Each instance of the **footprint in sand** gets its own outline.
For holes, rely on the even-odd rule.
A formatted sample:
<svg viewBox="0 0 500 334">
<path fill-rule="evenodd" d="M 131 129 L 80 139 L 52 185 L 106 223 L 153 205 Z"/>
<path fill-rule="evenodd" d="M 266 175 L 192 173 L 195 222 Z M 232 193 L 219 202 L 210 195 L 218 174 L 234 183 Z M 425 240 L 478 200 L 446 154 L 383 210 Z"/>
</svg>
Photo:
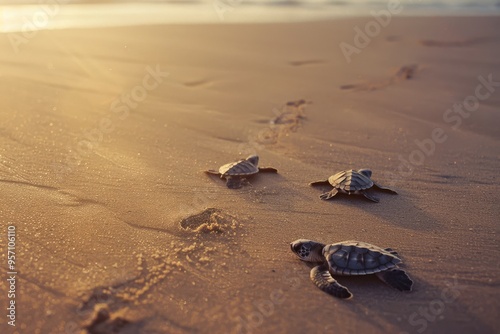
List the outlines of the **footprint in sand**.
<svg viewBox="0 0 500 334">
<path fill-rule="evenodd" d="M 404 80 L 412 79 L 417 71 L 418 67 L 417 65 L 409 65 L 407 66 L 402 66 L 396 73 L 393 78 L 393 80 L 397 81 Z"/>
<path fill-rule="evenodd" d="M 293 66 L 300 66 L 311 65 L 322 64 L 326 62 L 323 60 L 314 59 L 312 60 L 303 60 L 293 61 L 289 61 L 289 64 Z"/>
<path fill-rule="evenodd" d="M 173 249 L 174 241 L 169 249 L 156 250 L 145 256 L 141 254 L 134 254 L 137 260 L 137 267 L 128 269 L 123 273 L 122 278 L 109 285 L 97 286 L 85 294 L 81 304 L 76 313 L 80 315 L 90 315 L 86 321 L 82 322 L 81 327 L 91 334 L 108 333 L 136 332 L 135 328 L 141 325 L 140 319 L 136 319 L 140 311 L 134 310 L 140 305 L 146 304 L 151 291 L 155 286 L 164 282 L 167 278 L 171 278 L 183 271 L 183 266 L 177 255 L 177 251 Z"/>
<path fill-rule="evenodd" d="M 116 334 L 121 332 L 125 332 L 130 333 L 135 332 L 134 327 L 137 327 L 137 325 L 126 319 L 116 314 L 111 313 L 107 304 L 99 304 L 95 306 L 92 317 L 88 324 L 84 326 L 89 334 Z M 140 328 L 136 328 L 137 331 Z"/>
<path fill-rule="evenodd" d="M 191 231 L 200 234 L 228 234 L 226 233 L 234 234 L 239 225 L 238 221 L 233 217 L 224 213 L 220 210 L 215 208 L 208 208 L 200 213 L 192 215 L 181 220 L 180 225 L 184 231 Z"/>
<path fill-rule="evenodd" d="M 272 111 L 277 115 L 269 121 L 269 126 L 258 133 L 257 137 L 255 141 L 260 144 L 276 144 L 279 140 L 279 138 L 291 132 L 296 132 L 305 118 L 305 106 L 312 103 L 302 99 L 300 100 L 288 102 L 280 108 L 276 108 Z"/>
<path fill-rule="evenodd" d="M 85 296 L 77 312 L 81 314 L 90 314 L 87 321 L 83 323 L 81 327 L 91 334 L 130 332 L 135 332 L 134 328 L 142 323 L 134 318 L 134 308 L 147 303 L 155 286 L 190 280 L 197 280 L 205 283 L 218 281 L 226 268 L 226 264 L 233 258 L 235 253 L 243 254 L 236 240 L 236 236 L 244 236 L 241 232 L 244 225 L 235 217 L 216 208 L 208 208 L 200 212 L 187 216 L 179 222 L 182 235 L 180 239 L 174 240 L 168 245 L 149 254 L 135 254 L 137 261 L 136 268 L 124 273 L 121 280 L 106 286 L 97 286 Z M 172 320 L 169 324 L 173 328 L 181 328 Z"/>
<path fill-rule="evenodd" d="M 191 88 L 203 86 L 208 85 L 212 85 L 212 82 L 207 80 L 196 80 L 192 81 L 186 82 L 185 81 L 184 86 Z"/>
<path fill-rule="evenodd" d="M 427 47 L 464 47 L 473 46 L 491 41 L 492 39 L 493 38 L 484 37 L 480 37 L 478 38 L 473 38 L 461 40 L 449 41 L 443 41 L 428 39 L 430 40 L 420 40 L 419 43 L 420 44 Z"/>
<path fill-rule="evenodd" d="M 352 84 L 342 85 L 340 88 L 343 90 L 366 91 L 371 91 L 381 89 L 396 83 L 414 78 L 415 74 L 422 68 L 415 64 L 411 65 L 406 65 L 399 68 L 391 77 L 381 81 L 368 83 Z"/>
<path fill-rule="evenodd" d="M 312 103 L 301 98 L 301 100 L 289 101 L 279 108 L 273 108 L 274 118 L 262 120 L 256 120 L 255 123 L 261 123 L 269 125 L 255 133 L 250 133 L 248 136 L 248 140 L 239 144 L 238 151 L 242 154 L 250 155 L 251 154 L 257 154 L 260 150 L 264 149 L 264 145 L 272 145 L 277 143 L 282 136 L 286 136 L 291 132 L 297 131 L 305 118 L 305 106 Z"/>
</svg>

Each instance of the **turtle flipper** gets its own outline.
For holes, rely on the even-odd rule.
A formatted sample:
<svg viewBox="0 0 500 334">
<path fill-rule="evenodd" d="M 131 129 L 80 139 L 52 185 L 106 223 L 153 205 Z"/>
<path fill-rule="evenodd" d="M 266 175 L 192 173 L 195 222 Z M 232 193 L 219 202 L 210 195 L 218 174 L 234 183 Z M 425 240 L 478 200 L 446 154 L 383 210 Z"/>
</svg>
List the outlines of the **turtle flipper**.
<svg viewBox="0 0 500 334">
<path fill-rule="evenodd" d="M 390 193 L 394 194 L 398 194 L 397 193 L 396 191 L 386 187 L 380 185 L 374 182 L 374 186 L 380 190 Z"/>
<path fill-rule="evenodd" d="M 243 179 L 239 177 L 235 177 L 227 176 L 226 179 L 226 184 L 228 188 L 233 189 L 237 189 L 241 188 L 243 183 Z"/>
<path fill-rule="evenodd" d="M 329 181 L 327 180 L 323 180 L 321 181 L 317 181 L 309 183 L 310 186 L 323 186 L 330 185 Z"/>
<path fill-rule="evenodd" d="M 265 172 L 274 173 L 278 173 L 278 170 L 274 168 L 270 167 L 259 167 L 259 172 Z"/>
<path fill-rule="evenodd" d="M 348 299 L 352 297 L 351 292 L 345 287 L 339 284 L 331 275 L 328 268 L 328 264 L 325 264 L 314 267 L 311 271 L 310 274 L 311 279 L 318 288 L 327 293 L 333 296 L 344 299 Z"/>
<path fill-rule="evenodd" d="M 329 192 L 327 192 L 319 196 L 322 200 L 328 200 L 334 197 L 338 192 L 339 191 L 335 188 L 334 188 Z"/>
<path fill-rule="evenodd" d="M 205 173 L 210 174 L 219 175 L 221 174 L 217 171 L 213 170 L 206 170 Z"/>
<path fill-rule="evenodd" d="M 399 254 L 391 248 L 385 248 L 384 250 L 388 252 L 397 257 L 399 257 Z"/>
<path fill-rule="evenodd" d="M 394 270 L 389 270 L 377 273 L 376 276 L 381 280 L 387 284 L 400 291 L 411 291 L 413 282 L 406 273 L 406 272 L 400 269 L 392 269 Z"/>
<path fill-rule="evenodd" d="M 362 192 L 363 196 L 368 199 L 374 202 L 378 203 L 379 201 L 380 200 L 376 197 L 375 197 L 367 192 Z"/>
<path fill-rule="evenodd" d="M 371 178 L 372 174 L 372 171 L 368 169 L 361 169 L 359 170 L 358 171 L 358 172 L 368 177 L 369 178 Z"/>
</svg>

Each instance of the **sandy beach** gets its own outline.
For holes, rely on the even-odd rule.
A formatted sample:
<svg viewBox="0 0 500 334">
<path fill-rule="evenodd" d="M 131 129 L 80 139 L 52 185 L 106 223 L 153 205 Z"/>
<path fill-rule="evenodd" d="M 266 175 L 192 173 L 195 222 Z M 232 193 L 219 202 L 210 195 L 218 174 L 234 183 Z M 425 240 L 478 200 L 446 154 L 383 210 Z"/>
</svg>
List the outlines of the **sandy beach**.
<svg viewBox="0 0 500 334">
<path fill-rule="evenodd" d="M 0 37 L 0 192 L 2 282 L 7 280 L 7 234 L 10 225 L 15 227 L 16 312 L 15 327 L 7 323 L 9 283 L 0 285 L 2 312 L 1 333 L 401 333 L 500 333 L 499 196 L 500 142 L 500 19 L 496 17 L 397 17 L 369 38 L 356 37 L 355 27 L 362 28 L 374 18 L 357 18 L 318 22 L 262 24 L 168 25 L 41 31 L 14 50 L 11 34 Z M 355 296 L 350 300 L 339 300 L 317 289 L 309 279 L 310 266 L 291 253 L 289 244 L 300 237 L 330 243 L 346 240 L 359 240 L 398 250 L 415 285 L 412 292 L 403 294 L 372 277 L 338 277 Z M 371 168 L 374 180 L 398 190 L 398 195 L 378 193 L 380 204 L 355 196 L 342 196 L 326 202 L 318 198 L 325 189 L 310 187 L 308 182 L 325 179 L 339 170 Z M 223 180 L 202 171 L 257 153 L 262 166 L 276 167 L 280 173 L 258 175 L 240 190 L 227 189 Z"/>
</svg>

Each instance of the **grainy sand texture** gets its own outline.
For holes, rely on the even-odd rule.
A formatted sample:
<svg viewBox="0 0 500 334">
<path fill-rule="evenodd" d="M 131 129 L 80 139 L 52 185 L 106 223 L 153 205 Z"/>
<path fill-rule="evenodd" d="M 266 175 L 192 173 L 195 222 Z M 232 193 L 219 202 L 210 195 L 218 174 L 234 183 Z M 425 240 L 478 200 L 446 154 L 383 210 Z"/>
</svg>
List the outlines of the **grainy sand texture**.
<svg viewBox="0 0 500 334">
<path fill-rule="evenodd" d="M 258 24 L 169 25 L 40 31 L 15 53 L 5 33 L 0 40 L 0 204 L 2 271 L 1 292 L 1 333 L 425 333 L 500 333 L 499 203 L 500 137 L 500 18 L 486 17 L 396 17 L 376 35 L 356 42 L 355 26 L 362 28 L 373 18 L 356 18 L 319 22 Z M 299 260 L 290 250 L 290 242 L 301 237 L 327 243 L 355 239 L 398 250 L 414 283 L 413 292 L 401 293 L 372 277 L 337 277 L 355 296 L 349 300 L 339 300 L 315 288 L 309 277 L 311 266 Z M 398 190 L 398 196 L 378 192 L 379 204 L 357 196 L 338 196 L 327 202 L 318 198 L 327 189 L 310 187 L 309 182 L 324 179 L 340 170 L 371 168 L 374 180 Z M 228 189 L 222 179 L 203 172 L 257 152 L 261 165 L 278 168 L 279 174 L 258 174 L 239 190 Z M 8 226 L 15 226 L 16 327 L 9 325 L 8 242 Z M 344 43 L 355 49 L 347 59 L 340 46 Z"/>
</svg>

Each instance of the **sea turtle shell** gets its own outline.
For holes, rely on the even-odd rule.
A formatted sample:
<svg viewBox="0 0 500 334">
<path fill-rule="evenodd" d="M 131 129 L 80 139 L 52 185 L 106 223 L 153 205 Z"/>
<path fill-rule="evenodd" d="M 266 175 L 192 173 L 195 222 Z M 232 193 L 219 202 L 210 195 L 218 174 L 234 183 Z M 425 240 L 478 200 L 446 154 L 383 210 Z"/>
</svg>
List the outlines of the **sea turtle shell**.
<svg viewBox="0 0 500 334">
<path fill-rule="evenodd" d="M 358 241 L 346 241 L 328 245 L 323 248 L 323 255 L 328 263 L 332 274 L 343 275 L 364 275 L 378 273 L 395 267 L 401 260 L 393 250 L 389 249 L 385 249 L 366 243 Z"/>
<path fill-rule="evenodd" d="M 250 161 L 246 159 L 243 159 L 236 162 L 229 163 L 224 165 L 219 168 L 219 172 L 221 175 L 221 177 L 230 176 L 247 176 L 255 174 L 259 172 L 259 168 Z"/>
<path fill-rule="evenodd" d="M 369 189 L 374 185 L 373 181 L 367 176 L 355 170 L 346 170 L 335 174 L 329 177 L 328 181 L 334 188 L 342 190 L 350 194 Z"/>
</svg>

